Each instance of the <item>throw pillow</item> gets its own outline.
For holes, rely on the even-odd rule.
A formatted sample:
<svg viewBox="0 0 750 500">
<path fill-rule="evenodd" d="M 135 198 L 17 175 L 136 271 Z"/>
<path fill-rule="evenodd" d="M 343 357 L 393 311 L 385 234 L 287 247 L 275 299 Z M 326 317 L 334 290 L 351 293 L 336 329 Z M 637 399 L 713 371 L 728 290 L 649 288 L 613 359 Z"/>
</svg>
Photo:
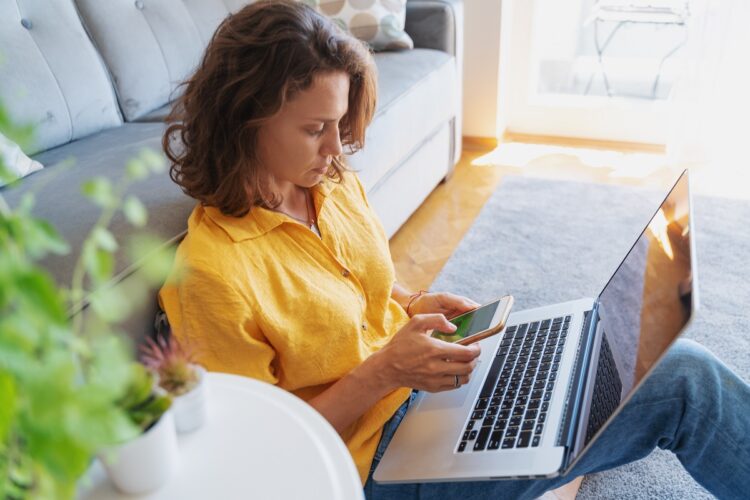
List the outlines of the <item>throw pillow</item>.
<svg viewBox="0 0 750 500">
<path fill-rule="evenodd" d="M 20 178 L 43 168 L 42 164 L 32 159 L 25 155 L 18 145 L 11 141 L 2 134 L 0 134 L 0 162 L 11 175 Z M 0 178 L 0 188 L 6 184 L 6 179 Z"/>
<path fill-rule="evenodd" d="M 414 47 L 412 40 L 404 30 L 406 13 L 406 0 L 302 0 L 330 18 L 345 30 L 366 43 L 374 50 L 393 50 L 410 49 Z"/>
</svg>

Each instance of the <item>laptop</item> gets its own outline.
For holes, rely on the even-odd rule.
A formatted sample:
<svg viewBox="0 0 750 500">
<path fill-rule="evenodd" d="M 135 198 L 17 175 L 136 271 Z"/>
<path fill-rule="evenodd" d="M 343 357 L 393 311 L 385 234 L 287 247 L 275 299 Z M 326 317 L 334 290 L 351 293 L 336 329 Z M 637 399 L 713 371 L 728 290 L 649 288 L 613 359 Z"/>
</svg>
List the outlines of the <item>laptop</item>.
<svg viewBox="0 0 750 500">
<path fill-rule="evenodd" d="M 377 483 L 390 483 L 549 478 L 568 473 L 638 389 L 690 321 L 698 305 L 694 228 L 688 172 L 684 171 L 598 296 L 511 313 L 503 332 L 480 341 L 481 355 L 469 383 L 455 390 L 433 393 L 418 391 L 372 476 Z M 484 330 L 489 324 L 471 325 L 474 332 Z"/>
</svg>

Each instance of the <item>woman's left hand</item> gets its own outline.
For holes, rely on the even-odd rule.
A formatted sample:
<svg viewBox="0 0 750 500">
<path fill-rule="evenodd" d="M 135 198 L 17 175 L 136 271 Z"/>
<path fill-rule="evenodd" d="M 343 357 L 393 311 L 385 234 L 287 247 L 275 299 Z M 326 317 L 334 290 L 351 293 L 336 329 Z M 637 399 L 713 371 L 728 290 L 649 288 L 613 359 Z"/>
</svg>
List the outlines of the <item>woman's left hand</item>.
<svg viewBox="0 0 750 500">
<path fill-rule="evenodd" d="M 472 310 L 480 306 L 480 304 L 466 297 L 446 292 L 429 292 L 421 295 L 414 300 L 409 308 L 409 313 L 412 317 L 417 314 L 436 313 L 441 313 L 448 319 Z"/>
</svg>

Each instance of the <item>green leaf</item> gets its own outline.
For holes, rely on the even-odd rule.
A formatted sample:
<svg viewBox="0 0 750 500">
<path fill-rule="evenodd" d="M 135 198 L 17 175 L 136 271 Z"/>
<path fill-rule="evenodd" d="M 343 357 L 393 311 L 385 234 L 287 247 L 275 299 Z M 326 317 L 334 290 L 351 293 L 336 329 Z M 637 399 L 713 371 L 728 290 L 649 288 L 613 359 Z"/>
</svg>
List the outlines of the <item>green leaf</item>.
<svg viewBox="0 0 750 500">
<path fill-rule="evenodd" d="M 36 247 L 40 250 L 57 254 L 66 254 L 70 251 L 70 247 L 64 239 L 62 239 L 54 227 L 47 221 L 40 219 L 35 219 L 29 222 L 27 229 L 29 233 L 28 238 L 28 245 L 32 247 Z"/>
<path fill-rule="evenodd" d="M 97 247 L 108 252 L 113 252 L 117 250 L 118 246 L 117 242 L 113 234 L 107 229 L 103 227 L 96 227 L 93 231 L 91 236 Z"/>
<path fill-rule="evenodd" d="M 9 115 L 3 109 L 0 115 L 0 132 L 11 141 L 18 145 L 22 151 L 28 151 L 30 146 L 33 144 L 33 125 L 28 125 L 20 126 L 11 123 Z"/>
<path fill-rule="evenodd" d="M 4 443 L 12 423 L 17 404 L 16 388 L 13 378 L 10 374 L 0 372 L 0 443 Z"/>
<path fill-rule="evenodd" d="M 0 321 L 0 366 L 11 372 L 17 372 L 27 360 L 26 357 L 31 356 L 41 342 L 42 330 L 35 322 L 39 319 L 38 315 L 31 317 L 23 311 L 19 311 L 15 314 L 6 314 Z"/>
<path fill-rule="evenodd" d="M 162 416 L 170 407 L 172 403 L 171 398 L 165 395 L 157 395 L 153 394 L 146 400 L 145 404 L 141 405 L 135 409 L 133 409 L 129 412 L 131 418 L 141 429 L 146 430 Z"/>
<path fill-rule="evenodd" d="M 151 172 L 157 174 L 162 172 L 165 170 L 166 164 L 164 156 L 156 152 L 152 149 L 143 149 L 140 153 L 140 157 L 146 165 L 150 168 Z"/>
<path fill-rule="evenodd" d="M 128 253 L 132 262 L 139 262 L 141 266 L 140 272 L 148 281 L 151 286 L 155 286 L 162 283 L 172 269 L 176 247 L 175 245 L 165 245 L 160 239 L 148 234 L 139 234 L 131 239 L 128 243 Z"/>
<path fill-rule="evenodd" d="M 92 337 L 88 344 L 96 354 L 87 365 L 88 369 L 86 376 L 90 386 L 94 388 L 100 387 L 106 391 L 106 397 L 110 397 L 114 400 L 121 398 L 125 393 L 128 387 L 132 372 L 131 361 L 131 353 L 132 347 L 128 344 L 126 335 L 120 336 L 113 332 L 108 331 L 101 335 Z"/>
<path fill-rule="evenodd" d="M 126 164 L 126 173 L 128 177 L 132 180 L 140 180 L 146 178 L 150 174 L 149 166 L 141 160 L 137 158 L 134 158 L 129 160 Z"/>
<path fill-rule="evenodd" d="M 45 433 L 39 432 L 27 433 L 28 439 L 26 445 L 31 456 L 46 467 L 51 473 L 59 479 L 70 481 L 80 477 L 87 469 L 91 456 L 91 451 L 66 433 L 57 431 Z"/>
<path fill-rule="evenodd" d="M 137 227 L 142 227 L 147 223 L 148 214 L 146 209 L 139 199 L 132 195 L 127 197 L 123 205 L 123 212 L 130 223 Z"/>
<path fill-rule="evenodd" d="M 4 184 L 11 184 L 20 177 L 16 174 L 12 173 L 4 164 L 0 158 L 0 180 Z"/>
<path fill-rule="evenodd" d="M 82 186 L 82 193 L 98 205 L 102 207 L 109 207 L 113 205 L 116 200 L 111 182 L 107 179 L 102 177 L 97 177 L 85 182 Z"/>
<path fill-rule="evenodd" d="M 26 214 L 30 213 L 35 203 L 35 198 L 33 192 L 26 192 L 22 197 L 20 203 L 18 204 L 17 211 L 18 212 Z"/>
<path fill-rule="evenodd" d="M 155 376 L 139 363 L 132 363 L 131 381 L 124 396 L 117 401 L 118 405 L 126 411 L 131 421 L 144 430 L 166 412 L 171 405 L 171 398 L 164 394 L 155 392 L 156 386 Z"/>
<path fill-rule="evenodd" d="M 33 270 L 27 272 L 19 273 L 16 279 L 18 288 L 23 291 L 20 298 L 31 310 L 35 310 L 37 314 L 42 318 L 46 318 L 53 323 L 63 323 L 67 318 L 62 298 L 56 286 L 49 276 L 40 271 Z"/>
<path fill-rule="evenodd" d="M 105 321 L 109 323 L 117 323 L 123 321 L 132 311 L 128 297 L 117 287 L 112 286 L 99 290 L 90 296 L 91 305 L 97 315 Z"/>
<path fill-rule="evenodd" d="M 93 245 L 88 245 L 84 244 L 84 262 L 85 268 L 91 277 L 97 284 L 101 284 L 105 282 L 111 277 L 114 267 L 114 258 L 109 252 Z"/>
<path fill-rule="evenodd" d="M 118 402 L 118 405 L 127 410 L 135 407 L 146 400 L 151 393 L 155 384 L 153 376 L 143 365 L 135 362 L 131 364 L 130 379 L 127 391 Z"/>
</svg>

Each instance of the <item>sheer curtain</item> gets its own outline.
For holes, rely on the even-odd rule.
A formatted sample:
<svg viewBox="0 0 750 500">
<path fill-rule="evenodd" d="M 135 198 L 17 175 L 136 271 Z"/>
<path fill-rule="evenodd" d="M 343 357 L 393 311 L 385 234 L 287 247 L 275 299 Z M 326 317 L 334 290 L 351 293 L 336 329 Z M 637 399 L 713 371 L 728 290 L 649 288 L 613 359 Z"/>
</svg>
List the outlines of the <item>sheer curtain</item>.
<svg viewBox="0 0 750 500">
<path fill-rule="evenodd" d="M 750 68 L 750 2 L 746 0 L 690 0 L 691 13 L 688 42 L 685 47 L 684 72 L 675 85 L 670 101 L 670 127 L 667 144 L 667 152 L 670 162 L 680 164 L 699 163 L 708 164 L 712 168 L 750 171 Z"/>
</svg>

